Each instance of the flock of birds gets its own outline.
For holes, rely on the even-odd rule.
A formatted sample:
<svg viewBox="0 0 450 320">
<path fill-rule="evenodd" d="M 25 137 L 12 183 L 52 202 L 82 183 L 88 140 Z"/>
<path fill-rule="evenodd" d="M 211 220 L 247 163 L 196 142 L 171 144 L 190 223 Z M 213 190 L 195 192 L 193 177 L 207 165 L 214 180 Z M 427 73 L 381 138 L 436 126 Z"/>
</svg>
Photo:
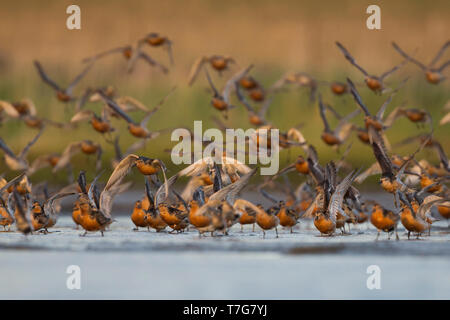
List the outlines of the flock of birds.
<svg viewBox="0 0 450 320">
<path fill-rule="evenodd" d="M 46 233 L 56 225 L 61 207 L 60 200 L 74 195 L 72 217 L 75 224 L 88 232 L 105 232 L 113 222 L 112 209 L 115 196 L 129 189 L 132 183 L 123 181 L 133 168 L 145 177 L 145 195 L 135 203 L 130 217 L 136 227 L 180 233 L 189 228 L 195 228 L 201 237 L 205 233 L 226 235 L 234 224 L 259 226 L 263 232 L 274 230 L 278 238 L 278 226 L 292 229 L 302 219 L 311 219 L 321 235 L 335 235 L 338 229 L 344 234 L 346 225 L 371 222 L 378 232 L 395 233 L 398 240 L 397 227 L 400 222 L 408 232 L 419 236 L 430 232 L 431 226 L 436 219 L 430 213 L 434 206 L 444 219 L 450 219 L 450 191 L 446 185 L 450 180 L 450 163 L 441 145 L 433 136 L 431 117 L 427 110 L 397 107 L 388 116 L 384 116 L 392 97 L 406 85 L 407 79 L 402 80 L 395 90 L 386 85 L 385 80 L 408 63 L 413 63 L 423 71 L 428 82 L 435 86 L 445 80 L 443 73 L 450 61 L 437 65 L 450 44 L 448 40 L 428 65 L 423 64 L 401 49 L 395 42 L 391 44 L 403 59 L 400 63 L 379 76 L 367 73 L 340 42 L 335 43 L 346 59 L 364 75 L 365 85 L 376 94 L 386 94 L 387 98 L 376 114 L 372 113 L 362 99 L 355 84 L 349 79 L 344 83 L 320 81 L 305 73 L 288 73 L 269 88 L 264 88 L 250 73 L 252 65 L 233 74 L 226 82 L 223 90 L 218 90 L 212 81 L 211 72 L 217 72 L 221 76 L 236 64 L 234 58 L 217 55 L 200 57 L 193 65 L 188 81 L 191 86 L 203 72 L 212 92 L 211 105 L 227 118 L 227 112 L 240 105 L 247 110 L 249 123 L 257 128 L 253 137 L 259 148 L 262 137 L 259 130 L 277 128 L 265 118 L 273 97 L 289 84 L 309 89 L 311 101 L 317 104 L 324 127 L 321 137 L 324 143 L 336 149 L 347 141 L 353 131 L 360 141 L 371 148 L 376 162 L 365 171 L 353 169 L 345 159 L 351 147 L 350 143 L 339 160 L 321 164 L 316 150 L 296 127 L 280 132 L 279 149 L 301 147 L 303 151 L 295 161 L 258 185 L 257 190 L 273 204 L 267 208 L 242 198 L 240 192 L 257 172 L 257 167 L 252 168 L 228 155 L 218 155 L 222 162 L 215 161 L 216 157 L 202 158 L 168 178 L 164 161 L 136 154 L 149 141 L 162 133 L 147 129 L 147 122 L 160 108 L 173 90 L 152 110 L 132 97 L 118 95 L 113 87 L 99 88 L 86 88 L 80 97 L 73 96 L 73 90 L 99 59 L 118 53 L 127 60 L 129 73 L 141 59 L 166 74 L 170 69 L 153 59 L 145 50 L 149 47 L 160 47 L 166 49 L 172 64 L 172 40 L 156 33 L 150 33 L 133 46 L 118 47 L 84 59 L 85 68 L 66 88 L 60 86 L 48 76 L 40 62 L 33 62 L 42 81 L 55 91 L 57 99 L 63 103 L 73 102 L 74 114 L 69 123 L 59 123 L 38 116 L 36 107 L 29 98 L 16 102 L 0 101 L 0 121 L 18 120 L 40 131 L 20 153 L 14 153 L 0 137 L 0 145 L 6 165 L 11 171 L 20 171 L 19 175 L 9 181 L 2 176 L 0 182 L 0 224 L 7 232 L 15 222 L 17 231 L 27 234 L 34 232 Z M 115 157 L 111 161 L 112 172 L 103 188 L 99 187 L 98 181 L 102 174 L 102 148 L 98 142 L 84 140 L 71 143 L 59 154 L 41 155 L 29 164 L 27 154 L 49 124 L 68 131 L 82 121 L 89 121 L 94 131 L 100 134 L 115 151 Z M 399 117 L 405 117 L 419 126 L 429 126 L 429 132 L 404 140 L 402 144 L 415 143 L 419 146 L 413 153 L 405 157 L 394 153 L 385 134 Z M 381 174 L 380 183 L 383 190 L 394 196 L 395 210 L 388 210 L 375 201 L 363 197 L 355 185 L 363 182 L 369 175 Z M 50 195 L 45 182 L 32 186 L 29 177 L 45 167 L 51 167 L 53 172 L 67 169 L 68 185 L 55 194 Z M 356 110 L 343 117 L 323 100 L 318 89 L 327 85 L 336 96 L 350 94 L 356 103 Z M 83 170 L 74 182 L 71 160 L 78 153 L 96 157 L 96 178 L 89 183 Z M 129 133 L 139 140 L 125 152 L 120 151 L 118 130 L 113 127 L 112 118 L 127 121 Z M 415 158 L 423 148 L 432 148 L 438 153 L 439 165 Z M 295 189 L 290 183 L 287 173 L 292 171 L 305 176 L 305 181 Z M 177 192 L 174 186 L 178 178 L 185 176 L 190 179 L 181 192 Z M 97 114 L 85 106 L 89 103 L 102 103 L 102 113 Z M 443 125 L 450 123 L 450 104 L 443 108 L 447 113 L 439 123 Z M 362 111 L 364 115 L 364 125 L 358 125 L 350 121 Z M 330 126 L 327 112 L 340 121 L 333 130 Z M 131 112 L 141 112 L 143 121 L 138 122 L 129 117 Z M 269 188 L 278 190 L 285 198 L 280 198 L 270 193 Z M 219 118 L 214 118 L 221 129 L 228 128 Z"/>
</svg>

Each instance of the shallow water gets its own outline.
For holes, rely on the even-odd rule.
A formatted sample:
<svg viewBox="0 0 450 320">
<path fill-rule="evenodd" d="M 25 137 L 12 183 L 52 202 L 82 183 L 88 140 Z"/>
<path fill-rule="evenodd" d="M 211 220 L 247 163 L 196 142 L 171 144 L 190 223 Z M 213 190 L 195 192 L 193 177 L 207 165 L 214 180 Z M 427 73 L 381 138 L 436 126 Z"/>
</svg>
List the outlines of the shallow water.
<svg viewBox="0 0 450 320">
<path fill-rule="evenodd" d="M 34 298 L 55 299 L 125 298 L 140 299 L 340 299 L 348 298 L 355 299 L 446 299 L 450 298 L 450 231 L 443 220 L 433 225 L 431 237 L 424 237 L 420 240 L 407 240 L 402 227 L 399 231 L 401 241 L 389 240 L 385 233 L 375 243 L 376 231 L 367 225 L 352 228 L 350 236 L 320 237 L 310 221 L 302 221 L 292 234 L 287 230 L 279 230 L 280 238 L 275 238 L 275 232 L 268 232 L 264 240 L 260 230 L 251 233 L 251 226 L 246 226 L 242 233 L 239 226 L 233 226 L 229 236 L 204 237 L 200 240 L 195 230 L 179 234 L 149 232 L 143 229 L 137 232 L 131 230 L 133 226 L 129 217 L 119 217 L 103 238 L 97 233 L 89 234 L 85 237 L 80 237 L 81 230 L 75 230 L 71 218 L 63 214 L 53 232 L 49 234 L 36 234 L 26 237 L 18 233 L 0 233 L 0 271 L 4 276 L 0 290 L 0 299 Z M 67 275 L 66 270 L 69 265 L 78 265 L 81 270 L 81 290 L 69 290 L 66 286 Z M 369 290 L 366 285 L 368 275 L 366 271 L 369 265 L 379 265 L 381 272 L 381 290 Z"/>
</svg>

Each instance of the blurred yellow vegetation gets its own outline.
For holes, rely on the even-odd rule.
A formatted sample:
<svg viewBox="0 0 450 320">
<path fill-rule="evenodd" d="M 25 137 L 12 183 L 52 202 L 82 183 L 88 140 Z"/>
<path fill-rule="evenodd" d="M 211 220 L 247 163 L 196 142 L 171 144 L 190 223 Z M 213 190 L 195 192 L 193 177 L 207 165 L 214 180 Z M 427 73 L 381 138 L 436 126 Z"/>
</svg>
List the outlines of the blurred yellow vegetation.
<svg viewBox="0 0 450 320">
<path fill-rule="evenodd" d="M 65 26 L 67 15 L 65 11 L 71 1 L 1 1 L 0 6 L 0 99 L 13 101 L 28 97 L 34 100 L 40 115 L 55 120 L 68 121 L 74 113 L 72 104 L 65 105 L 57 101 L 52 90 L 41 82 L 32 64 L 33 59 L 39 60 L 52 78 L 58 83 L 65 84 L 84 67 L 80 59 L 113 47 L 135 43 L 139 38 L 152 31 L 168 36 L 173 42 L 175 64 L 166 76 L 142 62 L 133 74 L 126 74 L 126 60 L 114 55 L 99 61 L 75 90 L 80 95 L 86 86 L 94 87 L 112 85 L 117 88 L 120 94 L 133 96 L 151 108 L 176 84 L 177 90 L 149 123 L 149 128 L 154 130 L 179 127 L 192 127 L 194 120 L 205 120 L 204 128 L 214 126 L 210 116 L 221 116 L 210 105 L 206 82 L 202 74 L 192 87 L 187 87 L 187 75 L 194 60 L 202 55 L 220 54 L 233 56 L 237 63 L 232 70 L 254 63 L 253 74 L 266 88 L 288 71 L 304 71 L 321 80 L 344 80 L 348 75 L 356 82 L 362 82 L 363 78 L 344 58 L 335 45 L 336 39 L 344 44 L 362 66 L 371 73 L 380 74 L 402 60 L 389 43 L 394 40 L 409 52 L 417 50 L 415 57 L 427 63 L 449 37 L 450 23 L 450 3 L 446 1 L 377 1 L 381 8 L 382 30 L 372 31 L 365 27 L 367 3 L 359 1 L 187 1 L 76 1 L 81 9 L 81 30 L 67 30 Z M 319 139 L 322 126 L 316 104 L 309 104 L 307 90 L 293 88 L 277 95 L 269 111 L 268 119 L 282 130 L 304 122 L 301 130 L 309 142 L 317 146 L 320 158 L 324 161 L 337 158 L 336 153 Z M 407 75 L 412 76 L 405 88 L 396 96 L 387 112 L 406 100 L 409 107 L 424 108 L 431 112 L 435 126 L 435 136 L 443 145 L 446 151 L 450 153 L 450 126 L 437 127 L 442 108 L 449 98 L 449 81 L 444 82 L 437 86 L 430 85 L 416 66 L 409 64 L 387 80 L 394 87 Z M 48 127 L 41 140 L 31 149 L 30 159 L 47 152 L 60 152 L 68 142 L 89 138 L 102 143 L 105 150 L 104 162 L 107 166 L 114 150 L 87 124 L 82 124 L 71 132 Z M 36 132 L 18 121 L 11 121 L 0 127 L 0 136 L 16 151 L 20 150 Z M 166 134 L 149 143 L 142 154 L 165 159 L 173 173 L 175 168 L 170 165 L 168 153 L 162 151 L 176 143 L 170 142 L 170 134 Z M 342 115 L 357 107 L 351 96 L 333 97 L 326 86 L 321 88 L 325 101 L 336 107 Z M 353 147 L 348 159 L 357 165 L 370 165 L 373 159 L 371 150 L 352 137 Z M 403 118 L 387 133 L 393 144 L 417 132 L 417 127 Z M 359 87 L 363 98 L 371 110 L 377 110 L 386 98 L 377 96 L 365 87 Z M 234 127 L 249 127 L 244 107 L 232 110 L 228 122 Z M 126 123 L 113 120 L 121 135 L 122 149 L 136 140 L 125 130 Z M 154 58 L 167 66 L 169 62 L 165 51 L 157 48 L 145 50 Z M 301 152 L 299 148 L 282 152 L 281 166 Z M 226 71 L 221 78 L 214 73 L 214 82 L 220 88 L 233 71 Z M 76 169 L 82 168 L 87 161 L 84 156 L 78 156 Z M 423 151 L 433 162 L 438 161 L 433 152 Z M 395 152 L 405 153 L 415 147 L 410 145 Z M 99 105 L 90 104 L 86 107 L 99 110 Z M 52 179 L 63 181 L 63 173 Z M 362 115 L 353 121 L 362 124 Z M 48 175 L 50 171 L 46 169 L 40 174 Z M 6 168 L 0 162 L 0 172 Z M 441 61 L 449 58 L 448 51 Z"/>
</svg>

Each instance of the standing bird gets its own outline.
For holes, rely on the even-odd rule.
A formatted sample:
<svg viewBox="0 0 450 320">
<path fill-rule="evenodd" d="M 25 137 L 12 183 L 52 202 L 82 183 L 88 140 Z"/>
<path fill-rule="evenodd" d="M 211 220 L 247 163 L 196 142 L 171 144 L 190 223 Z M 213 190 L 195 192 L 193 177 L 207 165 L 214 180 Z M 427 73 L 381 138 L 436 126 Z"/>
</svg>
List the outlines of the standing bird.
<svg viewBox="0 0 450 320">
<path fill-rule="evenodd" d="M 278 237 L 278 232 L 277 227 L 279 224 L 280 220 L 277 215 L 278 211 L 273 208 L 266 211 L 261 207 L 255 205 L 249 201 L 242 199 L 237 199 L 235 202 L 233 207 L 236 211 L 241 212 L 241 217 L 244 213 L 255 217 L 255 220 L 258 225 L 263 231 L 263 238 L 265 238 L 266 232 L 268 230 L 275 229 L 277 239 Z"/>
<path fill-rule="evenodd" d="M 314 223 L 315 227 L 319 230 L 321 234 L 329 235 L 333 235 L 335 231 L 338 226 L 338 216 L 348 217 L 343 207 L 344 196 L 345 196 L 353 181 L 357 177 L 358 172 L 352 171 L 334 188 L 334 192 L 330 195 L 331 194 L 327 194 L 331 190 L 325 190 L 325 197 L 322 205 L 317 208 L 314 219 Z M 345 225 L 345 220 L 343 219 L 343 225 Z"/>
<path fill-rule="evenodd" d="M 392 211 L 384 208 L 376 202 L 372 208 L 372 212 L 370 218 L 370 222 L 376 227 L 378 231 L 376 240 L 378 240 L 381 231 L 388 233 L 388 241 L 390 238 L 390 233 L 395 231 L 396 236 L 396 240 L 400 240 L 399 239 L 397 231 L 397 226 L 399 219 L 400 221 L 400 216 L 396 214 Z"/>
<path fill-rule="evenodd" d="M 59 101 L 64 102 L 68 102 L 73 100 L 76 98 L 71 94 L 74 88 L 88 72 L 92 67 L 94 63 L 90 63 L 87 67 L 86 66 L 80 74 L 76 76 L 72 82 L 64 89 L 59 86 L 51 79 L 47 75 L 38 61 L 34 61 L 34 64 L 37 70 L 39 75 L 44 82 L 51 87 L 56 91 L 56 95 Z"/>
<path fill-rule="evenodd" d="M 394 42 L 392 42 L 392 45 L 397 52 L 405 58 L 416 65 L 422 69 L 425 74 L 426 79 L 429 83 L 433 84 L 437 84 L 443 81 L 446 77 L 442 73 L 446 67 L 450 65 L 450 60 L 448 60 L 438 67 L 434 67 L 447 48 L 450 46 L 450 41 L 447 41 L 441 48 L 436 55 L 428 65 L 425 65 L 407 54 Z"/>
<path fill-rule="evenodd" d="M 395 72 L 408 62 L 408 59 L 406 59 L 400 64 L 395 66 L 381 75 L 381 76 L 370 75 L 361 67 L 357 64 L 355 59 L 351 55 L 345 47 L 340 43 L 336 41 L 336 44 L 347 60 L 355 67 L 364 74 L 365 78 L 366 85 L 373 91 L 377 93 L 382 93 L 386 89 L 384 85 L 384 80 L 389 76 Z"/>
<path fill-rule="evenodd" d="M 114 221 L 111 215 L 113 203 L 115 196 L 123 192 L 129 188 L 130 184 L 121 184 L 121 179 L 112 178 L 112 174 L 101 192 L 99 192 L 96 184 L 99 176 L 96 177 L 87 191 L 85 181 L 78 179 L 81 191 L 78 198 L 80 205 L 86 208 L 82 213 L 79 221 L 81 226 L 86 232 L 80 236 L 85 236 L 89 232 L 93 232 L 100 231 L 102 236 L 106 228 Z"/>
<path fill-rule="evenodd" d="M 31 209 L 31 221 L 34 231 L 43 230 L 46 235 L 48 232 L 48 228 L 52 227 L 56 224 L 58 217 L 58 213 L 54 207 L 54 202 L 62 198 L 75 194 L 75 192 L 61 192 L 52 196 L 46 200 L 43 205 L 36 200 L 33 201 Z"/>
</svg>

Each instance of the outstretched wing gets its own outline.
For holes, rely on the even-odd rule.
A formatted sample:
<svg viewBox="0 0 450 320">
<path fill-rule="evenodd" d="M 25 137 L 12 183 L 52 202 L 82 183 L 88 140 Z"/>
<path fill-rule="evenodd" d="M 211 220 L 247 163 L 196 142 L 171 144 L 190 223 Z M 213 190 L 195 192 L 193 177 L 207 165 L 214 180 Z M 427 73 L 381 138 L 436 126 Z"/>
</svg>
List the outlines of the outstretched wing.
<svg viewBox="0 0 450 320">
<path fill-rule="evenodd" d="M 95 113 L 91 110 L 81 110 L 72 117 L 70 121 L 72 123 L 76 123 L 90 120 L 94 114 Z"/>
<path fill-rule="evenodd" d="M 124 177 L 128 174 L 130 170 L 134 165 L 139 156 L 138 156 L 134 154 L 130 154 L 125 157 L 125 158 L 121 160 L 114 170 L 110 176 L 106 185 L 104 189 L 110 190 L 113 186 L 118 185 L 120 184 Z"/>
<path fill-rule="evenodd" d="M 435 141 L 433 142 L 433 146 L 437 152 L 441 163 L 445 169 L 446 170 L 450 172 L 450 167 L 448 158 L 442 146 L 439 142 Z"/>
<path fill-rule="evenodd" d="M 57 163 L 53 169 L 54 173 L 65 167 L 69 164 L 72 157 L 81 151 L 81 142 L 74 142 L 70 144 L 69 144 L 63 152 L 60 158 Z"/>
<path fill-rule="evenodd" d="M 45 201 L 44 206 L 44 210 L 46 214 L 53 216 L 55 212 L 55 210 L 53 206 L 55 201 L 59 199 L 61 199 L 68 196 L 76 194 L 75 192 L 62 192 L 54 195 Z"/>
<path fill-rule="evenodd" d="M 387 128 L 391 127 L 395 121 L 397 119 L 400 117 L 405 115 L 405 109 L 402 107 L 396 107 L 389 115 L 383 123 L 383 125 Z"/>
<path fill-rule="evenodd" d="M 324 125 L 325 131 L 330 132 L 331 130 L 328 122 L 326 118 L 325 109 L 325 107 L 322 101 L 322 98 L 320 93 L 318 96 L 318 100 L 320 115 Z"/>
<path fill-rule="evenodd" d="M 356 173 L 353 171 L 345 177 L 342 182 L 338 184 L 330 200 L 328 207 L 329 216 L 332 221 L 335 222 L 337 213 L 342 211 L 342 207 L 344 196 L 358 173 Z"/>
<path fill-rule="evenodd" d="M 360 184 L 368 177 L 372 175 L 379 174 L 381 174 L 381 168 L 378 162 L 375 162 L 367 169 L 356 177 L 355 180 L 358 184 Z"/>
<path fill-rule="evenodd" d="M 348 78 L 347 77 L 347 82 L 349 85 L 350 91 L 352 95 L 357 103 L 361 108 L 366 116 L 371 116 L 371 115 L 368 109 L 364 104 L 357 90 L 352 81 Z"/>
<path fill-rule="evenodd" d="M 382 137 L 380 136 L 378 132 L 371 127 L 369 127 L 369 134 L 371 134 L 372 138 L 372 144 L 371 144 L 375 158 L 379 164 L 383 174 L 393 174 L 393 166 L 391 161 L 387 154 Z"/>
<path fill-rule="evenodd" d="M 128 115 L 126 112 L 124 112 L 116 102 L 108 97 L 103 91 L 99 90 L 98 92 L 105 103 L 116 113 L 129 123 L 136 124 Z"/>
<path fill-rule="evenodd" d="M 14 118 L 18 118 L 20 115 L 18 111 L 16 110 L 12 104 L 6 101 L 0 101 L 0 111 L 4 111 L 9 117 Z"/>
<path fill-rule="evenodd" d="M 81 80 L 90 70 L 94 64 L 94 62 L 91 63 L 83 69 L 81 73 L 77 75 L 74 79 L 69 85 L 66 90 L 66 93 L 70 95 L 73 89 Z"/>
<path fill-rule="evenodd" d="M 153 67 L 157 67 L 162 72 L 166 75 L 169 71 L 167 67 L 162 64 L 158 62 L 152 58 L 147 54 L 143 52 L 140 52 L 138 58 L 143 60 Z"/>
<path fill-rule="evenodd" d="M 236 83 L 250 71 L 253 67 L 253 65 L 251 65 L 233 75 L 226 83 L 223 91 L 222 96 L 225 102 L 228 104 L 230 103 L 230 95 L 232 91 L 236 88 Z"/>
<path fill-rule="evenodd" d="M 176 87 L 173 87 L 166 96 L 163 97 L 159 102 L 152 110 L 147 113 L 143 120 L 142 120 L 140 125 L 145 128 L 146 127 L 149 120 L 154 113 L 158 111 L 165 102 L 170 95 L 175 91 Z"/>
<path fill-rule="evenodd" d="M 149 110 L 145 105 L 136 99 L 132 97 L 128 96 L 124 96 L 116 99 L 116 103 L 126 112 L 131 111 L 138 110 L 146 112 L 150 111 Z"/>
<path fill-rule="evenodd" d="M 366 76 L 368 76 L 368 73 L 361 67 L 356 63 L 356 61 L 351 55 L 348 51 L 341 43 L 337 42 L 335 43 L 344 55 L 347 60 L 354 66 L 359 70 Z"/>
<path fill-rule="evenodd" d="M 45 128 L 46 127 L 42 127 L 40 131 L 38 133 L 24 148 L 21 152 L 18 157 L 21 159 L 24 159 L 32 146 L 35 144 L 42 134 Z"/>
<path fill-rule="evenodd" d="M 82 62 L 85 63 L 92 62 L 99 59 L 104 57 L 113 53 L 122 52 L 123 52 L 126 50 L 130 50 L 131 48 L 131 46 L 122 46 L 124 47 L 119 47 L 107 50 L 100 53 L 96 55 L 89 57 L 83 59 Z"/>
<path fill-rule="evenodd" d="M 427 68 L 421 63 L 407 54 L 394 42 L 392 42 L 392 45 L 396 51 L 400 53 L 403 57 L 407 59 L 413 63 L 419 66 L 421 69 L 426 70 Z"/>
<path fill-rule="evenodd" d="M 198 75 L 204 63 L 207 59 L 206 57 L 201 57 L 196 60 L 191 68 L 188 79 L 188 85 L 191 86 L 194 82 Z"/>
<path fill-rule="evenodd" d="M 380 76 L 380 80 L 382 81 L 389 76 L 398 70 L 406 64 L 406 63 L 410 60 L 406 59 L 399 64 L 395 66 L 391 69 L 390 69 L 384 73 Z"/>
<path fill-rule="evenodd" d="M 250 179 L 256 172 L 257 168 L 254 168 L 248 173 L 244 175 L 238 180 L 234 182 L 223 188 L 211 195 L 208 201 L 218 200 L 219 201 L 225 200 L 232 205 L 234 204 L 237 195 L 248 183 Z"/>
<path fill-rule="evenodd" d="M 49 78 L 43 69 L 41 65 L 38 61 L 34 61 L 34 64 L 37 69 L 39 75 L 43 81 L 57 91 L 63 91 L 53 80 Z"/>
<path fill-rule="evenodd" d="M 445 51 L 450 45 L 450 40 L 448 40 L 440 49 L 436 55 L 433 59 L 428 66 L 429 68 L 433 67 L 436 62 L 438 61 Z"/>
</svg>

